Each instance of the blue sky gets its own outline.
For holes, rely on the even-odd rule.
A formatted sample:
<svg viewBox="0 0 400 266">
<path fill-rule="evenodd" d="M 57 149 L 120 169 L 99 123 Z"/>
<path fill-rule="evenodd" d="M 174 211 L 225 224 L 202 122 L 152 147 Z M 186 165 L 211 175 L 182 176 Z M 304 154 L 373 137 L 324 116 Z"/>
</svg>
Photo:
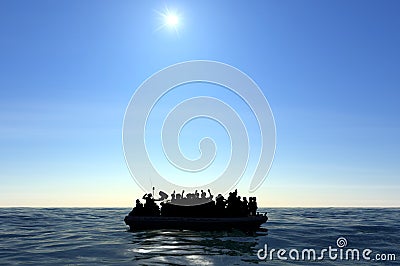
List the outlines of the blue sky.
<svg viewBox="0 0 400 266">
<path fill-rule="evenodd" d="M 274 113 L 277 133 L 277 148 L 274 162 L 267 180 L 255 194 L 263 206 L 400 206 L 400 199 L 397 194 L 400 187 L 400 104 L 400 22 L 399 1 L 256 1 L 250 4 L 244 1 L 141 1 L 4 1 L 0 5 L 0 206 L 129 206 L 142 192 L 130 176 L 124 160 L 122 145 L 122 125 L 125 109 L 136 88 L 153 73 L 172 64 L 188 60 L 202 59 L 220 61 L 236 67 L 249 75 L 262 89 Z M 168 28 L 156 30 L 162 22 L 156 11 L 163 11 L 166 6 L 181 15 L 179 34 Z M 244 178 L 238 189 L 246 195 L 249 178 Z M 214 134 L 225 135 L 217 130 Z"/>
</svg>

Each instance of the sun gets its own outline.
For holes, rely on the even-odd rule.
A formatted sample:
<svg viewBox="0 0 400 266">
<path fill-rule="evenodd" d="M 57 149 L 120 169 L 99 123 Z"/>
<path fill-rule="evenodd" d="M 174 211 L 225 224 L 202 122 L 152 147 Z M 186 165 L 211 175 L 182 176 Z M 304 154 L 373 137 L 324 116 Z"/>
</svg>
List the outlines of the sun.
<svg viewBox="0 0 400 266">
<path fill-rule="evenodd" d="M 173 14 L 169 14 L 165 16 L 165 24 L 170 27 L 176 27 L 178 25 L 179 21 L 179 17 L 177 15 Z"/>
<path fill-rule="evenodd" d="M 178 31 L 178 29 L 181 25 L 182 16 L 177 12 L 166 7 L 165 8 L 163 12 L 156 11 L 160 17 L 161 21 L 161 25 L 155 30 L 159 30 L 163 28 L 168 28 L 173 29 L 179 36 Z"/>
</svg>

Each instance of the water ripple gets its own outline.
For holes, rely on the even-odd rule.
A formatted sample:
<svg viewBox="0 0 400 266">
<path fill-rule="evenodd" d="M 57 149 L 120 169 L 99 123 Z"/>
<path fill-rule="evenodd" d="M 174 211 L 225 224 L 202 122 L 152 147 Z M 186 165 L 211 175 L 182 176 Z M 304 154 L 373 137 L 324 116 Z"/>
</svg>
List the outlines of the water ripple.
<svg viewBox="0 0 400 266">
<path fill-rule="evenodd" d="M 156 230 L 129 232 L 123 222 L 123 218 L 130 209 L 118 208 L 88 209 L 84 208 L 1 208 L 0 213 L 0 265 L 18 264 L 31 265 L 63 265 L 68 264 L 91 265 L 107 264 L 126 265 L 247 265 L 260 263 L 256 255 L 258 249 L 263 248 L 265 243 L 272 248 L 314 248 L 319 249 L 336 245 L 336 239 L 341 236 L 346 237 L 351 248 L 369 248 L 384 252 L 394 252 L 400 258 L 400 209 L 342 209 L 338 208 L 306 209 L 290 208 L 268 209 L 270 221 L 264 224 L 259 232 L 251 234 L 239 231 L 225 232 L 199 232 L 183 230 Z M 336 265 L 331 261 L 324 261 L 322 265 Z M 339 265 L 353 265 L 349 261 Z M 274 261 L 274 264 L 285 264 L 285 262 Z M 305 261 L 295 263 L 309 265 Z M 364 263 L 370 265 L 374 263 Z"/>
</svg>

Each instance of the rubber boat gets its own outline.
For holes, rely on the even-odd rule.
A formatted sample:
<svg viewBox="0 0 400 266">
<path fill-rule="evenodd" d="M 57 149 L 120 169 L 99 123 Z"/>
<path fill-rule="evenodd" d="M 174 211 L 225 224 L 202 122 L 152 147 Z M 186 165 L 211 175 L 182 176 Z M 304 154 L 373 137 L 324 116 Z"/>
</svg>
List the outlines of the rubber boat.
<svg viewBox="0 0 400 266">
<path fill-rule="evenodd" d="M 227 230 L 238 229 L 248 231 L 254 231 L 260 228 L 260 226 L 268 220 L 266 213 L 257 212 L 256 197 L 249 198 L 249 202 L 243 202 L 237 195 L 237 190 L 230 193 L 227 200 L 220 194 L 216 197 L 216 201 L 212 200 L 213 196 L 209 190 L 209 197 L 205 197 L 203 190 L 200 198 L 196 190 L 194 194 L 188 194 L 185 198 L 181 196 L 177 199 L 173 196 L 171 201 L 167 200 L 168 196 L 165 192 L 160 192 L 160 199 L 154 199 L 153 195 L 146 193 L 143 197 L 147 202 L 143 205 L 138 198 L 136 205 L 124 220 L 131 230 L 152 229 L 181 229 L 204 230 L 212 231 L 217 230 Z M 154 202 L 162 201 L 159 206 Z"/>
<path fill-rule="evenodd" d="M 125 217 L 124 221 L 130 228 L 130 230 L 153 229 L 176 229 L 205 230 L 209 231 L 218 230 L 229 230 L 236 229 L 250 231 L 256 230 L 264 223 L 268 221 L 268 216 L 260 214 L 255 216 L 239 217 L 174 217 L 152 216 L 135 216 L 129 215 Z"/>
</svg>

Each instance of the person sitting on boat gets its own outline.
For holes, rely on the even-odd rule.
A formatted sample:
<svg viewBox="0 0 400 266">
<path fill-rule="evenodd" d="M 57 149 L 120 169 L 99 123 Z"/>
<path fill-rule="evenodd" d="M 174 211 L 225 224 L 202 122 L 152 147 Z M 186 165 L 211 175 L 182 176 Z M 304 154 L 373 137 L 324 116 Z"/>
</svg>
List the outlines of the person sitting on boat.
<svg viewBox="0 0 400 266">
<path fill-rule="evenodd" d="M 193 199 L 194 198 L 194 194 L 192 193 L 187 193 L 186 195 L 186 199 Z"/>
<path fill-rule="evenodd" d="M 143 204 L 141 203 L 139 199 L 137 199 L 136 202 L 136 208 L 140 209 L 143 208 Z"/>
<path fill-rule="evenodd" d="M 206 192 L 202 190 L 201 191 L 201 199 L 205 199 L 206 197 Z"/>
<path fill-rule="evenodd" d="M 136 201 L 136 205 L 129 214 L 130 215 L 138 216 L 143 214 L 143 205 L 138 198 Z"/>
<path fill-rule="evenodd" d="M 155 199 L 155 201 L 162 201 L 168 198 L 168 196 L 165 192 L 161 191 L 159 191 L 159 194 L 160 198 L 159 199 Z"/>
<path fill-rule="evenodd" d="M 180 200 L 181 198 L 181 194 L 177 193 L 179 194 L 176 194 L 176 200 Z"/>
</svg>

